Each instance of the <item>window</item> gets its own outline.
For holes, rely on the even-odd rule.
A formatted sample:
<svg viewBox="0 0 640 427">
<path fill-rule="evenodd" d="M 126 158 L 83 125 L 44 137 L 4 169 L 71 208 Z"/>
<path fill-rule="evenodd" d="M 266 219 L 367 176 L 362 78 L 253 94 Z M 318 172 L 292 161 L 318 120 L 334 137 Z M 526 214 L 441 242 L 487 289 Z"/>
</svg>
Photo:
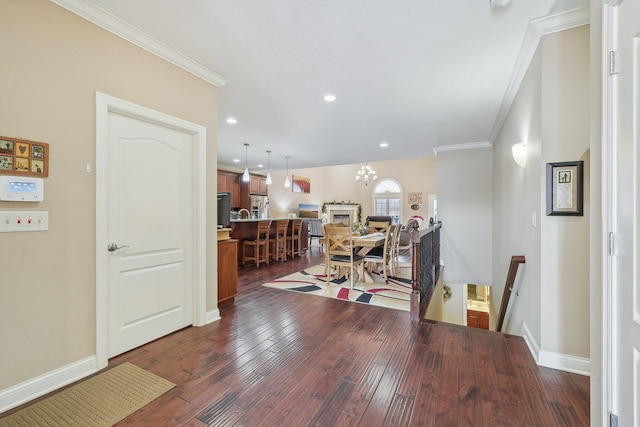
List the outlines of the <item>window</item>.
<svg viewBox="0 0 640 427">
<path fill-rule="evenodd" d="M 373 215 L 388 215 L 392 217 L 394 224 L 401 222 L 402 212 L 402 190 L 397 181 L 390 179 L 383 179 L 375 187 L 373 195 Z"/>
</svg>

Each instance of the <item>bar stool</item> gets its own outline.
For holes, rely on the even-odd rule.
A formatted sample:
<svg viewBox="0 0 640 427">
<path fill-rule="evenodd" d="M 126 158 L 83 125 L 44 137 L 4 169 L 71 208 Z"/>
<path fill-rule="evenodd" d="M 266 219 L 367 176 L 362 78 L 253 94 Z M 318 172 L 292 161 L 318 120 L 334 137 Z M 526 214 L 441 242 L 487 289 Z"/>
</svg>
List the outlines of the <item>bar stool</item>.
<svg viewBox="0 0 640 427">
<path fill-rule="evenodd" d="M 257 268 L 261 262 L 265 262 L 269 265 L 269 237 L 271 225 L 271 220 L 265 220 L 263 221 L 257 221 L 256 230 L 256 238 L 244 240 L 242 243 L 242 263 L 244 267 L 247 261 L 255 261 Z M 247 248 L 253 247 L 252 254 L 247 255 Z"/>
<path fill-rule="evenodd" d="M 287 256 L 286 243 L 289 220 L 287 219 L 276 220 L 275 227 L 275 234 L 274 238 L 270 240 L 270 250 L 272 259 L 276 260 L 287 261 Z"/>
<path fill-rule="evenodd" d="M 294 219 L 291 223 L 289 234 L 287 236 L 287 256 L 291 256 L 292 259 L 295 255 L 301 255 L 301 241 L 300 239 L 301 235 L 300 231 L 303 222 L 302 219 Z"/>
</svg>

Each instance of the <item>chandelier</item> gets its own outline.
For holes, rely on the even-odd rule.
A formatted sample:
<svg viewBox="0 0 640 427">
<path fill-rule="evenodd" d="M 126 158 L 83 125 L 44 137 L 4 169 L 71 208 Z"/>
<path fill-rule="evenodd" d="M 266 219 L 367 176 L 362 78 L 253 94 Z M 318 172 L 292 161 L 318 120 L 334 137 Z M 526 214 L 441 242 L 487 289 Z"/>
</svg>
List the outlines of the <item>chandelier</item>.
<svg viewBox="0 0 640 427">
<path fill-rule="evenodd" d="M 368 185 L 369 180 L 374 181 L 377 179 L 376 171 L 372 167 L 365 163 L 358 171 L 356 175 L 356 181 L 360 182 L 364 182 L 365 185 Z"/>
</svg>

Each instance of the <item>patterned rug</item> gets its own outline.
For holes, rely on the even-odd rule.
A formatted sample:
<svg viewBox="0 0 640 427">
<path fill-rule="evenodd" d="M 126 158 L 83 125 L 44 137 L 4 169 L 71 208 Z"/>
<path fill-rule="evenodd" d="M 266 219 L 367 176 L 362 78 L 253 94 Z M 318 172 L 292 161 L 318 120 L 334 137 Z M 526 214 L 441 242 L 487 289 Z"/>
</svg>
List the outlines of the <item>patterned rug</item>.
<svg viewBox="0 0 640 427">
<path fill-rule="evenodd" d="M 350 290 L 350 282 L 348 278 L 332 279 L 328 287 L 326 282 L 325 265 L 321 264 L 292 274 L 265 284 L 263 286 L 330 298 L 373 305 L 410 312 L 411 281 L 405 278 L 389 277 L 389 283 L 385 283 L 383 277 L 378 273 L 372 273 L 374 283 L 354 282 L 354 290 Z"/>
</svg>

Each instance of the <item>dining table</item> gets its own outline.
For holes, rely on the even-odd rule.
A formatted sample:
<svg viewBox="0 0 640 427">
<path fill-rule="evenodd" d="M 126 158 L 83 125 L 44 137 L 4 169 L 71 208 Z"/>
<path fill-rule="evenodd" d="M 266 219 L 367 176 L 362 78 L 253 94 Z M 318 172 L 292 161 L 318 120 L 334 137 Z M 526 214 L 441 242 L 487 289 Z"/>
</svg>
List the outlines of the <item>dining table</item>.
<svg viewBox="0 0 640 427">
<path fill-rule="evenodd" d="M 380 232 L 370 233 L 372 234 L 358 235 L 352 235 L 352 245 L 354 248 L 356 254 L 363 257 L 374 248 L 384 246 L 385 240 L 385 234 Z M 368 271 L 364 268 L 364 277 L 360 279 L 366 283 L 374 283 L 374 279 Z M 346 271 L 345 267 L 338 269 L 337 277 L 342 277 Z M 326 244 L 326 238 L 319 239 L 322 244 Z"/>
<path fill-rule="evenodd" d="M 353 246 L 357 248 L 357 255 L 364 257 L 368 253 L 375 247 L 380 247 L 384 246 L 385 240 L 385 233 L 377 232 L 373 233 L 360 236 L 353 236 Z M 363 282 L 368 283 L 373 283 L 374 280 L 370 273 L 367 269 L 364 269 L 364 276 L 362 279 Z"/>
</svg>

